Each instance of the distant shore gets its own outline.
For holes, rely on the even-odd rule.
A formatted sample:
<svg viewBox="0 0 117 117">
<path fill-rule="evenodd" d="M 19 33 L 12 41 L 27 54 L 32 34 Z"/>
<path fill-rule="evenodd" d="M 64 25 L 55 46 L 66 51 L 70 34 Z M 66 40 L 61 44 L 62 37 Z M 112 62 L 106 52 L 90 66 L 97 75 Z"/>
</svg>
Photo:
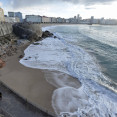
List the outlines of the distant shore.
<svg viewBox="0 0 117 117">
<path fill-rule="evenodd" d="M 26 100 L 43 111 L 46 112 L 51 115 L 55 116 L 55 113 L 52 107 L 52 102 L 51 104 L 52 99 L 53 91 L 57 89 L 57 86 L 54 86 L 48 83 L 45 77 L 46 73 L 49 74 L 49 73 L 51 74 L 53 73 L 47 70 L 44 70 L 28 68 L 20 64 L 19 61 L 20 60 L 19 56 L 24 55 L 24 51 L 27 47 L 30 44 L 28 43 L 22 46 L 18 49 L 16 54 L 10 57 L 7 57 L 6 66 L 1 69 L 0 70 L 0 80 L 8 87 L 19 95 L 24 99 Z M 51 26 L 54 24 L 41 24 L 42 27 Z M 70 76 L 68 75 L 68 77 L 72 77 Z M 77 81 L 76 78 L 75 80 Z M 54 25 L 56 25 L 55 23 Z M 59 73 L 58 74 L 59 76 Z M 74 78 L 73 79 L 74 81 Z"/>
</svg>

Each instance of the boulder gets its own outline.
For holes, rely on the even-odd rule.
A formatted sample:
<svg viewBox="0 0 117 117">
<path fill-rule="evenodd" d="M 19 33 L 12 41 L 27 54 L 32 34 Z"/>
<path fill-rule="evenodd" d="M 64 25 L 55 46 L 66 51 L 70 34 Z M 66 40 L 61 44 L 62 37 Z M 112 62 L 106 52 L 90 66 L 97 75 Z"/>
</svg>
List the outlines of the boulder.
<svg viewBox="0 0 117 117">
<path fill-rule="evenodd" d="M 53 33 L 48 32 L 50 31 L 45 31 L 44 33 L 43 31 L 42 38 L 52 37 L 53 35 Z"/>
<path fill-rule="evenodd" d="M 23 58 L 23 55 L 20 55 L 19 58 Z"/>
</svg>

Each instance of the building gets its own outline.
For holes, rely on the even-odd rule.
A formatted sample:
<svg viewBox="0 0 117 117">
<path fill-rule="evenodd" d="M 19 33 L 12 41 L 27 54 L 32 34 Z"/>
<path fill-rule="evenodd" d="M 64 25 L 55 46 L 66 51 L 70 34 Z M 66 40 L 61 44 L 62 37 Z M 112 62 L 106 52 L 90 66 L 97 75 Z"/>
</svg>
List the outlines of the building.
<svg viewBox="0 0 117 117">
<path fill-rule="evenodd" d="M 20 12 L 15 12 L 15 17 L 17 17 L 21 20 L 19 21 L 22 22 L 22 13 Z"/>
<path fill-rule="evenodd" d="M 5 17 L 5 22 L 13 23 L 20 22 L 20 19 L 17 17 Z"/>
<path fill-rule="evenodd" d="M 27 23 L 28 22 L 41 23 L 42 21 L 42 17 L 38 15 L 26 15 L 26 19 L 25 17 Z"/>
<path fill-rule="evenodd" d="M 66 23 L 70 23 L 70 20 L 68 19 L 66 19 Z"/>
<path fill-rule="evenodd" d="M 69 18 L 69 22 L 73 24 L 76 24 L 77 23 L 77 19 L 73 18 Z"/>
<path fill-rule="evenodd" d="M 15 19 L 18 19 L 19 17 L 21 23 L 22 21 L 22 13 L 20 12 L 8 12 L 8 17 L 13 17 L 11 19 L 15 18 Z M 16 18 L 14 17 L 18 17 Z"/>
<path fill-rule="evenodd" d="M 51 17 L 42 16 L 42 23 L 51 23 Z"/>
<path fill-rule="evenodd" d="M 57 19 L 57 23 L 63 23 L 63 18 L 58 17 Z"/>
<path fill-rule="evenodd" d="M 63 18 L 63 23 L 66 23 L 66 19 Z"/>
<path fill-rule="evenodd" d="M 8 12 L 8 16 L 11 17 L 15 17 L 15 12 Z"/>
<path fill-rule="evenodd" d="M 80 17 L 80 16 L 78 13 L 77 17 L 77 21 Z"/>
<path fill-rule="evenodd" d="M 105 23 L 105 19 L 103 18 L 100 19 L 100 24 L 104 25 Z"/>
<path fill-rule="evenodd" d="M 91 24 L 95 23 L 94 22 L 94 16 L 91 16 L 90 23 Z"/>
<path fill-rule="evenodd" d="M 80 23 L 81 19 L 82 21 L 82 16 L 81 18 L 79 14 L 77 16 L 77 23 Z"/>
<path fill-rule="evenodd" d="M 74 20 L 75 19 L 78 17 L 74 16 Z"/>
<path fill-rule="evenodd" d="M 106 19 L 105 21 L 105 25 L 117 25 L 117 20 L 115 19 Z"/>
<path fill-rule="evenodd" d="M 82 19 L 84 20 L 80 20 L 80 24 L 90 24 L 90 19 Z"/>
<path fill-rule="evenodd" d="M 57 23 L 57 18 L 53 17 L 51 19 L 51 23 Z"/>
<path fill-rule="evenodd" d="M 2 8 L 0 8 L 0 22 L 4 22 L 5 21 L 4 12 Z"/>
</svg>

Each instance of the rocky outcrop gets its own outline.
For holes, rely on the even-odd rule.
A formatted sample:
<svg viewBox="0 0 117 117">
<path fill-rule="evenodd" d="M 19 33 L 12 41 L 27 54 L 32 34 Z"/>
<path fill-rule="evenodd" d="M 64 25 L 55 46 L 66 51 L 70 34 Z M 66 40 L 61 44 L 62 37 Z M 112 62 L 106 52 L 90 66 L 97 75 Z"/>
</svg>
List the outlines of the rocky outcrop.
<svg viewBox="0 0 117 117">
<path fill-rule="evenodd" d="M 53 33 L 48 32 L 50 31 L 45 31 L 44 33 L 43 31 L 42 38 L 52 37 L 53 35 Z"/>
<path fill-rule="evenodd" d="M 5 56 L 12 56 L 15 52 L 16 54 L 17 46 L 16 48 L 17 42 L 17 37 L 15 35 L 11 34 L 10 35 L 6 35 L 2 37 L 0 37 L 0 58 L 4 58 L 3 59 L 7 57 Z"/>
<path fill-rule="evenodd" d="M 6 44 L 0 47 L 0 58 L 4 59 L 8 56 L 12 56 L 12 55 L 16 54 L 17 50 L 17 45 L 8 45 Z"/>
<path fill-rule="evenodd" d="M 22 24 L 17 24 L 13 25 L 13 32 L 22 39 L 27 39 L 31 41 L 36 41 L 40 40 L 42 35 L 42 31 L 40 25 L 38 24 L 29 24 L 26 23 Z"/>
</svg>

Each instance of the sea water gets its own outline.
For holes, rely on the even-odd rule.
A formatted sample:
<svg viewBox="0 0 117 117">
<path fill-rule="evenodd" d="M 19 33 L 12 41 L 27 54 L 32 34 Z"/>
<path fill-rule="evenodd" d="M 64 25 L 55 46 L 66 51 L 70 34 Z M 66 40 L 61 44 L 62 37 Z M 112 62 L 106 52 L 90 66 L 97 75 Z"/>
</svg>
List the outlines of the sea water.
<svg viewBox="0 0 117 117">
<path fill-rule="evenodd" d="M 72 76 L 77 79 L 82 83 L 80 88 L 73 87 L 68 85 L 62 79 L 61 87 L 53 92 L 52 101 L 52 105 L 57 115 L 62 116 L 64 115 L 72 117 L 117 117 L 117 26 L 109 26 L 91 25 L 93 26 L 87 25 L 64 25 L 62 26 L 54 26 L 43 28 L 43 30 L 48 30 L 52 32 L 58 38 L 50 37 L 38 42 L 40 44 L 38 45 L 31 44 L 25 51 L 24 50 L 25 54 L 24 58 L 20 60 L 20 63 L 28 67 L 40 69 L 45 69 L 58 71 L 63 72 Z M 64 80 L 64 75 L 63 78 Z"/>
</svg>

